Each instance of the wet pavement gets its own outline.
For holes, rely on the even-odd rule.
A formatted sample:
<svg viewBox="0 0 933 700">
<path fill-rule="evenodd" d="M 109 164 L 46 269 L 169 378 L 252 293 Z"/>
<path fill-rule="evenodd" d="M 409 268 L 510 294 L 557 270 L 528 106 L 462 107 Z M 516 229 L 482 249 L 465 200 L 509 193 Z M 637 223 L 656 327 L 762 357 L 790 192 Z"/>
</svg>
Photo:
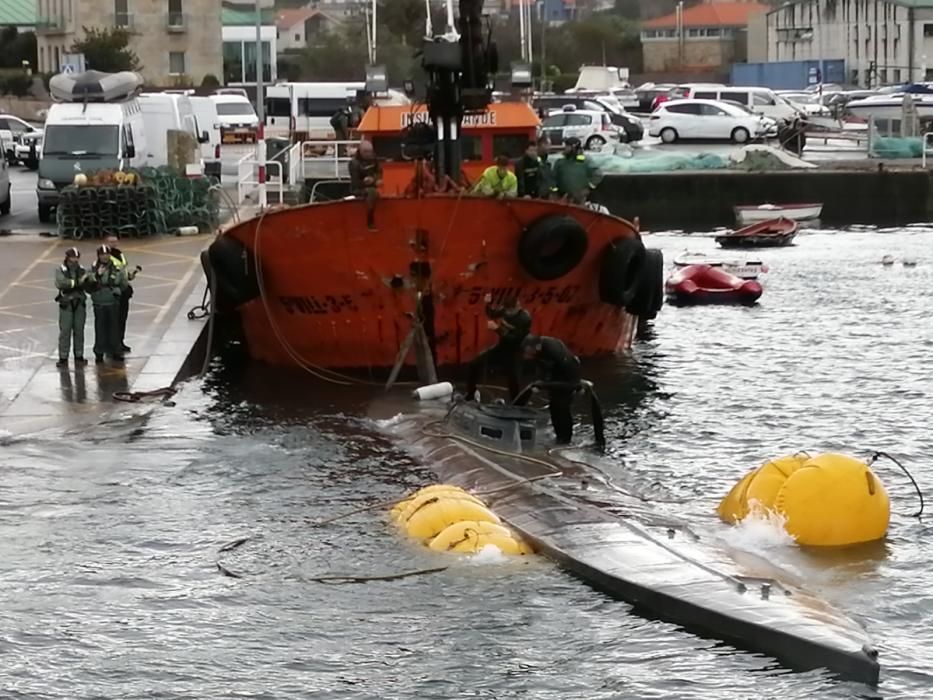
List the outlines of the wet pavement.
<svg viewBox="0 0 933 700">
<path fill-rule="evenodd" d="M 206 324 L 206 319 L 188 320 L 187 311 L 202 303 L 205 286 L 199 255 L 213 238 L 212 233 L 191 237 L 168 236 L 123 241 L 121 246 L 130 266 L 139 265 L 143 268 L 134 281 L 125 341 L 132 349 L 123 366 L 109 361 L 99 366 L 93 362 L 94 325 L 92 307 L 88 304 L 84 353 L 90 364 L 76 368 L 72 357 L 67 369 L 57 369 L 58 310 L 53 275 L 67 248 L 76 245 L 82 253 L 82 263 L 87 267 L 101 241 L 76 241 L 27 236 L 0 237 L 0 273 L 6 283 L 0 288 L 0 430 L 10 432 L 102 415 L 113 408 L 114 392 L 149 391 L 172 384 Z"/>
</svg>

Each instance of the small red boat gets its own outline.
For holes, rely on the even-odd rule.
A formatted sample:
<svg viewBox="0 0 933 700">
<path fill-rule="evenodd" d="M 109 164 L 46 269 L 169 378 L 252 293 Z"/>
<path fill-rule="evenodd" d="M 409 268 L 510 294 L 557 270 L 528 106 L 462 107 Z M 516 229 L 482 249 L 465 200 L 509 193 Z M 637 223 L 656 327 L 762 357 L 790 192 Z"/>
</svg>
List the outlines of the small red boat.
<svg viewBox="0 0 933 700">
<path fill-rule="evenodd" d="M 700 264 L 681 267 L 666 281 L 665 291 L 672 302 L 680 304 L 713 304 L 717 303 L 732 304 L 754 304 L 762 294 L 762 285 L 754 280 L 746 280 L 726 272 L 721 268 Z"/>
<path fill-rule="evenodd" d="M 790 245 L 799 230 L 799 222 L 785 217 L 779 217 L 740 228 L 733 232 L 715 237 L 715 242 L 724 248 L 776 247 Z"/>
</svg>

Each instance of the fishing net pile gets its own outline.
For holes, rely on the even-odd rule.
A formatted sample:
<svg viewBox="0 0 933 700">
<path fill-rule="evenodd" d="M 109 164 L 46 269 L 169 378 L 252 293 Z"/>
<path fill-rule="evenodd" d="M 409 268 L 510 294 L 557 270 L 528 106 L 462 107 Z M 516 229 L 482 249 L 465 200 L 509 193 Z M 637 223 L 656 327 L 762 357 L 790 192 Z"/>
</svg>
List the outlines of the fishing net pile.
<svg viewBox="0 0 933 700">
<path fill-rule="evenodd" d="M 923 149 L 923 138 L 896 137 L 875 137 L 872 142 L 872 156 L 878 158 L 892 159 L 913 158 L 921 158 Z"/>
<path fill-rule="evenodd" d="M 685 152 L 662 152 L 641 149 L 637 152 L 628 146 L 618 147 L 611 153 L 593 154 L 589 156 L 598 167 L 606 174 L 622 174 L 657 173 L 683 171 L 718 170 L 772 171 L 794 169 L 808 169 L 816 166 L 780 149 L 759 145 L 751 145 L 740 149 L 733 153 L 724 155 L 704 152 L 695 153 Z"/>
<path fill-rule="evenodd" d="M 217 183 L 213 178 L 189 178 L 177 175 L 171 168 L 161 167 L 126 172 L 105 170 L 76 176 L 74 184 L 62 189 L 57 207 L 57 220 L 59 236 L 70 239 L 99 238 L 112 233 L 124 237 L 141 237 L 166 233 L 184 226 L 197 226 L 201 232 L 215 229 L 219 221 L 219 203 L 212 187 Z"/>
</svg>

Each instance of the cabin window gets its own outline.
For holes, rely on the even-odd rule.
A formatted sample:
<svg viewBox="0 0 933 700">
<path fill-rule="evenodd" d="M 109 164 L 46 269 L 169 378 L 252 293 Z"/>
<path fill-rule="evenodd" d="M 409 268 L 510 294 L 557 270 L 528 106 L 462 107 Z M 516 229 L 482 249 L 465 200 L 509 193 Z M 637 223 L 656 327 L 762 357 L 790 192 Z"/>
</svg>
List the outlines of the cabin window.
<svg viewBox="0 0 933 700">
<path fill-rule="evenodd" d="M 462 154 L 463 161 L 478 161 L 483 160 L 482 145 L 482 139 L 478 136 L 464 134 L 461 138 Z"/>
<path fill-rule="evenodd" d="M 349 104 L 347 98 L 298 98 L 298 110 L 301 115 L 311 117 L 330 118 L 339 110 Z"/>
<path fill-rule="evenodd" d="M 529 143 L 529 139 L 527 134 L 505 134 L 493 136 L 493 156 L 504 155 L 514 159 L 522 156 Z"/>
<path fill-rule="evenodd" d="M 520 429 L 520 440 L 524 441 L 528 441 L 533 440 L 534 436 L 534 431 L 528 428 Z"/>
<path fill-rule="evenodd" d="M 398 161 L 403 160 L 401 146 L 401 137 L 397 136 L 373 136 L 370 140 L 372 142 L 375 154 L 379 158 L 391 161 Z"/>
<path fill-rule="evenodd" d="M 501 439 L 503 435 L 503 431 L 501 429 L 491 428 L 485 426 L 481 426 L 480 431 L 481 435 L 495 439 Z"/>
</svg>

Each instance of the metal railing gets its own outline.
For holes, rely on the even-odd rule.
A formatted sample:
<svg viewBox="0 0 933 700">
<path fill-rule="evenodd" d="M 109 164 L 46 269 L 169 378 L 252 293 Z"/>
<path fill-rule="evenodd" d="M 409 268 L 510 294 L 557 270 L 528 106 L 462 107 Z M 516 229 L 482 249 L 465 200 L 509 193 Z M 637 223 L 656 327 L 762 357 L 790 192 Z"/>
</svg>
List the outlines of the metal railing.
<svg viewBox="0 0 933 700">
<path fill-rule="evenodd" d="M 271 177 L 267 173 L 265 187 L 273 186 L 274 190 L 278 192 L 278 203 L 284 203 L 284 184 L 282 179 L 283 171 L 282 162 L 266 160 L 262 161 L 254 159 L 253 154 L 248 154 L 237 161 L 237 205 L 242 206 L 250 192 L 260 192 L 260 186 L 258 168 L 263 165 L 267 170 L 272 166 L 276 171 L 275 176 Z M 266 203 L 259 201 L 260 206 Z"/>
<path fill-rule="evenodd" d="M 356 148 L 359 144 L 359 140 L 346 141 L 326 140 L 309 140 L 300 143 L 301 179 L 333 179 L 344 180 L 349 179 L 349 173 L 348 164 L 351 159 L 350 152 L 350 147 Z"/>
<path fill-rule="evenodd" d="M 927 168 L 927 160 L 928 148 L 930 144 L 929 139 L 933 134 L 933 132 L 925 132 L 923 135 L 922 150 L 921 154 L 922 166 L 923 168 Z"/>
<path fill-rule="evenodd" d="M 112 15 L 112 26 L 116 28 L 124 29 L 131 31 L 134 29 L 135 25 L 134 15 L 126 12 L 119 12 Z"/>
<path fill-rule="evenodd" d="M 174 12 L 170 11 L 167 16 L 166 27 L 169 32 L 181 32 L 186 30 L 188 25 L 188 19 L 187 14 L 180 12 Z"/>
</svg>

